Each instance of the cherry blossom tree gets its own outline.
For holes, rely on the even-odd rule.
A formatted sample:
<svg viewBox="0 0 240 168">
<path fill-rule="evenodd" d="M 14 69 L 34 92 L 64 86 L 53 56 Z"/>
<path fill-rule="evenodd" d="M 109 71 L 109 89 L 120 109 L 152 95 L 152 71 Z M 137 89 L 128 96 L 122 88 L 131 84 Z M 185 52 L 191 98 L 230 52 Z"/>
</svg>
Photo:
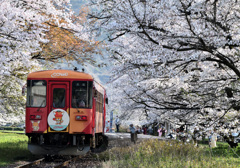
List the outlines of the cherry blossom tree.
<svg viewBox="0 0 240 168">
<path fill-rule="evenodd" d="M 98 53 L 98 43 L 84 30 L 89 26 L 87 23 L 83 15 L 75 15 L 71 8 L 70 0 L 0 0 L 0 91 L 0 113 L 10 113 L 14 112 L 19 113 L 23 113 L 24 111 L 25 98 L 20 95 L 22 87 L 25 83 L 26 78 L 26 74 L 32 71 L 42 69 L 47 61 L 54 62 L 74 60 L 82 64 L 87 63 L 94 63 L 93 53 Z"/>
<path fill-rule="evenodd" d="M 203 127 L 220 126 L 228 124 L 236 125 L 239 120 L 239 88 L 238 83 L 240 75 L 239 58 L 240 34 L 240 4 L 238 0 L 129 0 L 123 1 L 113 0 L 94 0 L 91 4 L 94 9 L 90 16 L 92 19 L 98 19 L 98 23 L 94 28 L 98 31 L 103 33 L 107 32 L 106 42 L 109 47 L 111 58 L 115 60 L 112 81 L 114 85 L 122 94 L 125 99 L 121 99 L 121 105 L 126 100 L 124 104 L 128 107 L 146 114 L 154 113 L 163 119 L 168 120 L 177 124 L 196 124 Z"/>
</svg>

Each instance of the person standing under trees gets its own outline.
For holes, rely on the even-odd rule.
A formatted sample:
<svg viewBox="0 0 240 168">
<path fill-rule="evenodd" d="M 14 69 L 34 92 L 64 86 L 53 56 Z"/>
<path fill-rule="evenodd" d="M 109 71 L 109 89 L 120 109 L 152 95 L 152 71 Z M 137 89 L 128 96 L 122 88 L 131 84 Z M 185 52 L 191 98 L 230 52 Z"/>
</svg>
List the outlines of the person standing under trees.
<svg viewBox="0 0 240 168">
<path fill-rule="evenodd" d="M 116 128 L 116 132 L 119 132 L 120 120 L 118 116 L 116 116 L 115 122 Z"/>
<path fill-rule="evenodd" d="M 166 131 L 164 127 L 162 129 L 162 136 L 165 137 L 166 135 L 165 136 L 166 132 Z"/>
<path fill-rule="evenodd" d="M 107 121 L 106 124 L 105 128 L 105 132 L 110 132 L 110 121 Z"/>
<path fill-rule="evenodd" d="M 162 129 L 163 128 L 159 127 L 158 131 L 160 138 L 162 135 Z"/>
<path fill-rule="evenodd" d="M 133 124 L 128 125 L 130 126 L 129 129 L 129 131 L 131 135 L 131 142 L 132 142 L 136 143 L 137 137 L 137 135 L 135 127 L 134 128 Z"/>
<path fill-rule="evenodd" d="M 153 134 L 153 130 L 151 126 L 149 126 L 147 130 L 147 134 L 150 135 L 152 135 Z"/>
<path fill-rule="evenodd" d="M 216 130 L 214 130 L 211 135 L 209 145 L 211 148 L 217 147 L 216 144 L 217 139 L 217 135 Z"/>
<path fill-rule="evenodd" d="M 142 130 L 138 125 L 136 130 L 137 134 L 141 134 L 142 132 Z"/>
<path fill-rule="evenodd" d="M 144 124 L 143 129 L 143 134 L 147 134 L 147 128 Z"/>
<path fill-rule="evenodd" d="M 193 133 L 193 137 L 194 145 L 197 146 L 198 146 L 197 138 L 199 137 L 199 130 L 196 128 L 195 127 Z"/>
</svg>

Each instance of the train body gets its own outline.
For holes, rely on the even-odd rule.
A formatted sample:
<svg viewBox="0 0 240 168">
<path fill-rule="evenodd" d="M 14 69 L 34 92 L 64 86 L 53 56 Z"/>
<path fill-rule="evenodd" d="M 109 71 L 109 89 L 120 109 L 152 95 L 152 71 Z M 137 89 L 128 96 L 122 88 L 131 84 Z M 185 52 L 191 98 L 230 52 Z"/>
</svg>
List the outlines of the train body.
<svg viewBox="0 0 240 168">
<path fill-rule="evenodd" d="M 26 127 L 26 134 L 29 138 L 28 147 L 31 153 L 38 155 L 79 155 L 84 154 L 90 150 L 91 148 L 94 149 L 106 142 L 104 134 L 105 121 L 107 97 L 105 89 L 98 83 L 94 79 L 91 75 L 82 72 L 67 70 L 48 70 L 44 71 L 41 71 L 30 73 L 27 78 L 27 92 L 26 115 L 25 121 Z"/>
</svg>

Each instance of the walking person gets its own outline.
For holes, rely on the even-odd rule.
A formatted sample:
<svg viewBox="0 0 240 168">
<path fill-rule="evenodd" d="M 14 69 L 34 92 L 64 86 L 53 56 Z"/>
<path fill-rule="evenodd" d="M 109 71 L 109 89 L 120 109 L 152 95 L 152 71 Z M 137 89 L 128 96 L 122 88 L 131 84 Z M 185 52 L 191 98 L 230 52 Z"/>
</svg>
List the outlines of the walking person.
<svg viewBox="0 0 240 168">
<path fill-rule="evenodd" d="M 137 135 L 135 127 L 134 128 L 133 124 L 128 125 L 130 126 L 129 129 L 131 136 L 131 142 L 132 142 L 136 143 L 137 137 Z"/>
<path fill-rule="evenodd" d="M 116 128 L 116 132 L 119 132 L 120 120 L 118 116 L 116 116 L 115 122 Z"/>
</svg>

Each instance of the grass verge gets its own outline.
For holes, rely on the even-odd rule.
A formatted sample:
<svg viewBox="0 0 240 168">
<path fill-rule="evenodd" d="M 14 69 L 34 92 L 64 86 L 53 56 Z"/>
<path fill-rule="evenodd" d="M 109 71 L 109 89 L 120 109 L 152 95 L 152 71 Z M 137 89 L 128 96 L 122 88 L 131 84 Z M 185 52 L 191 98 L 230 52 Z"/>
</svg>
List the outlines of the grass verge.
<svg viewBox="0 0 240 168">
<path fill-rule="evenodd" d="M 195 147 L 191 144 L 185 144 L 180 142 L 174 141 L 164 141 L 152 140 L 149 140 L 133 146 L 122 148 L 114 148 L 102 153 L 98 156 L 100 160 L 106 160 L 103 164 L 104 168 L 161 168 L 225 168 L 236 168 L 240 167 L 240 158 L 238 157 L 240 154 L 240 148 L 238 147 L 232 150 L 228 148 L 228 144 L 224 143 L 218 143 L 218 147 L 211 149 L 206 145 L 200 145 L 199 147 Z"/>
<path fill-rule="evenodd" d="M 0 132 L 0 167 L 5 167 L 10 164 L 14 164 L 16 161 L 23 160 L 29 160 L 33 159 L 33 158 L 32 154 L 28 151 L 27 146 L 28 137 L 23 134 L 5 133 Z"/>
</svg>

